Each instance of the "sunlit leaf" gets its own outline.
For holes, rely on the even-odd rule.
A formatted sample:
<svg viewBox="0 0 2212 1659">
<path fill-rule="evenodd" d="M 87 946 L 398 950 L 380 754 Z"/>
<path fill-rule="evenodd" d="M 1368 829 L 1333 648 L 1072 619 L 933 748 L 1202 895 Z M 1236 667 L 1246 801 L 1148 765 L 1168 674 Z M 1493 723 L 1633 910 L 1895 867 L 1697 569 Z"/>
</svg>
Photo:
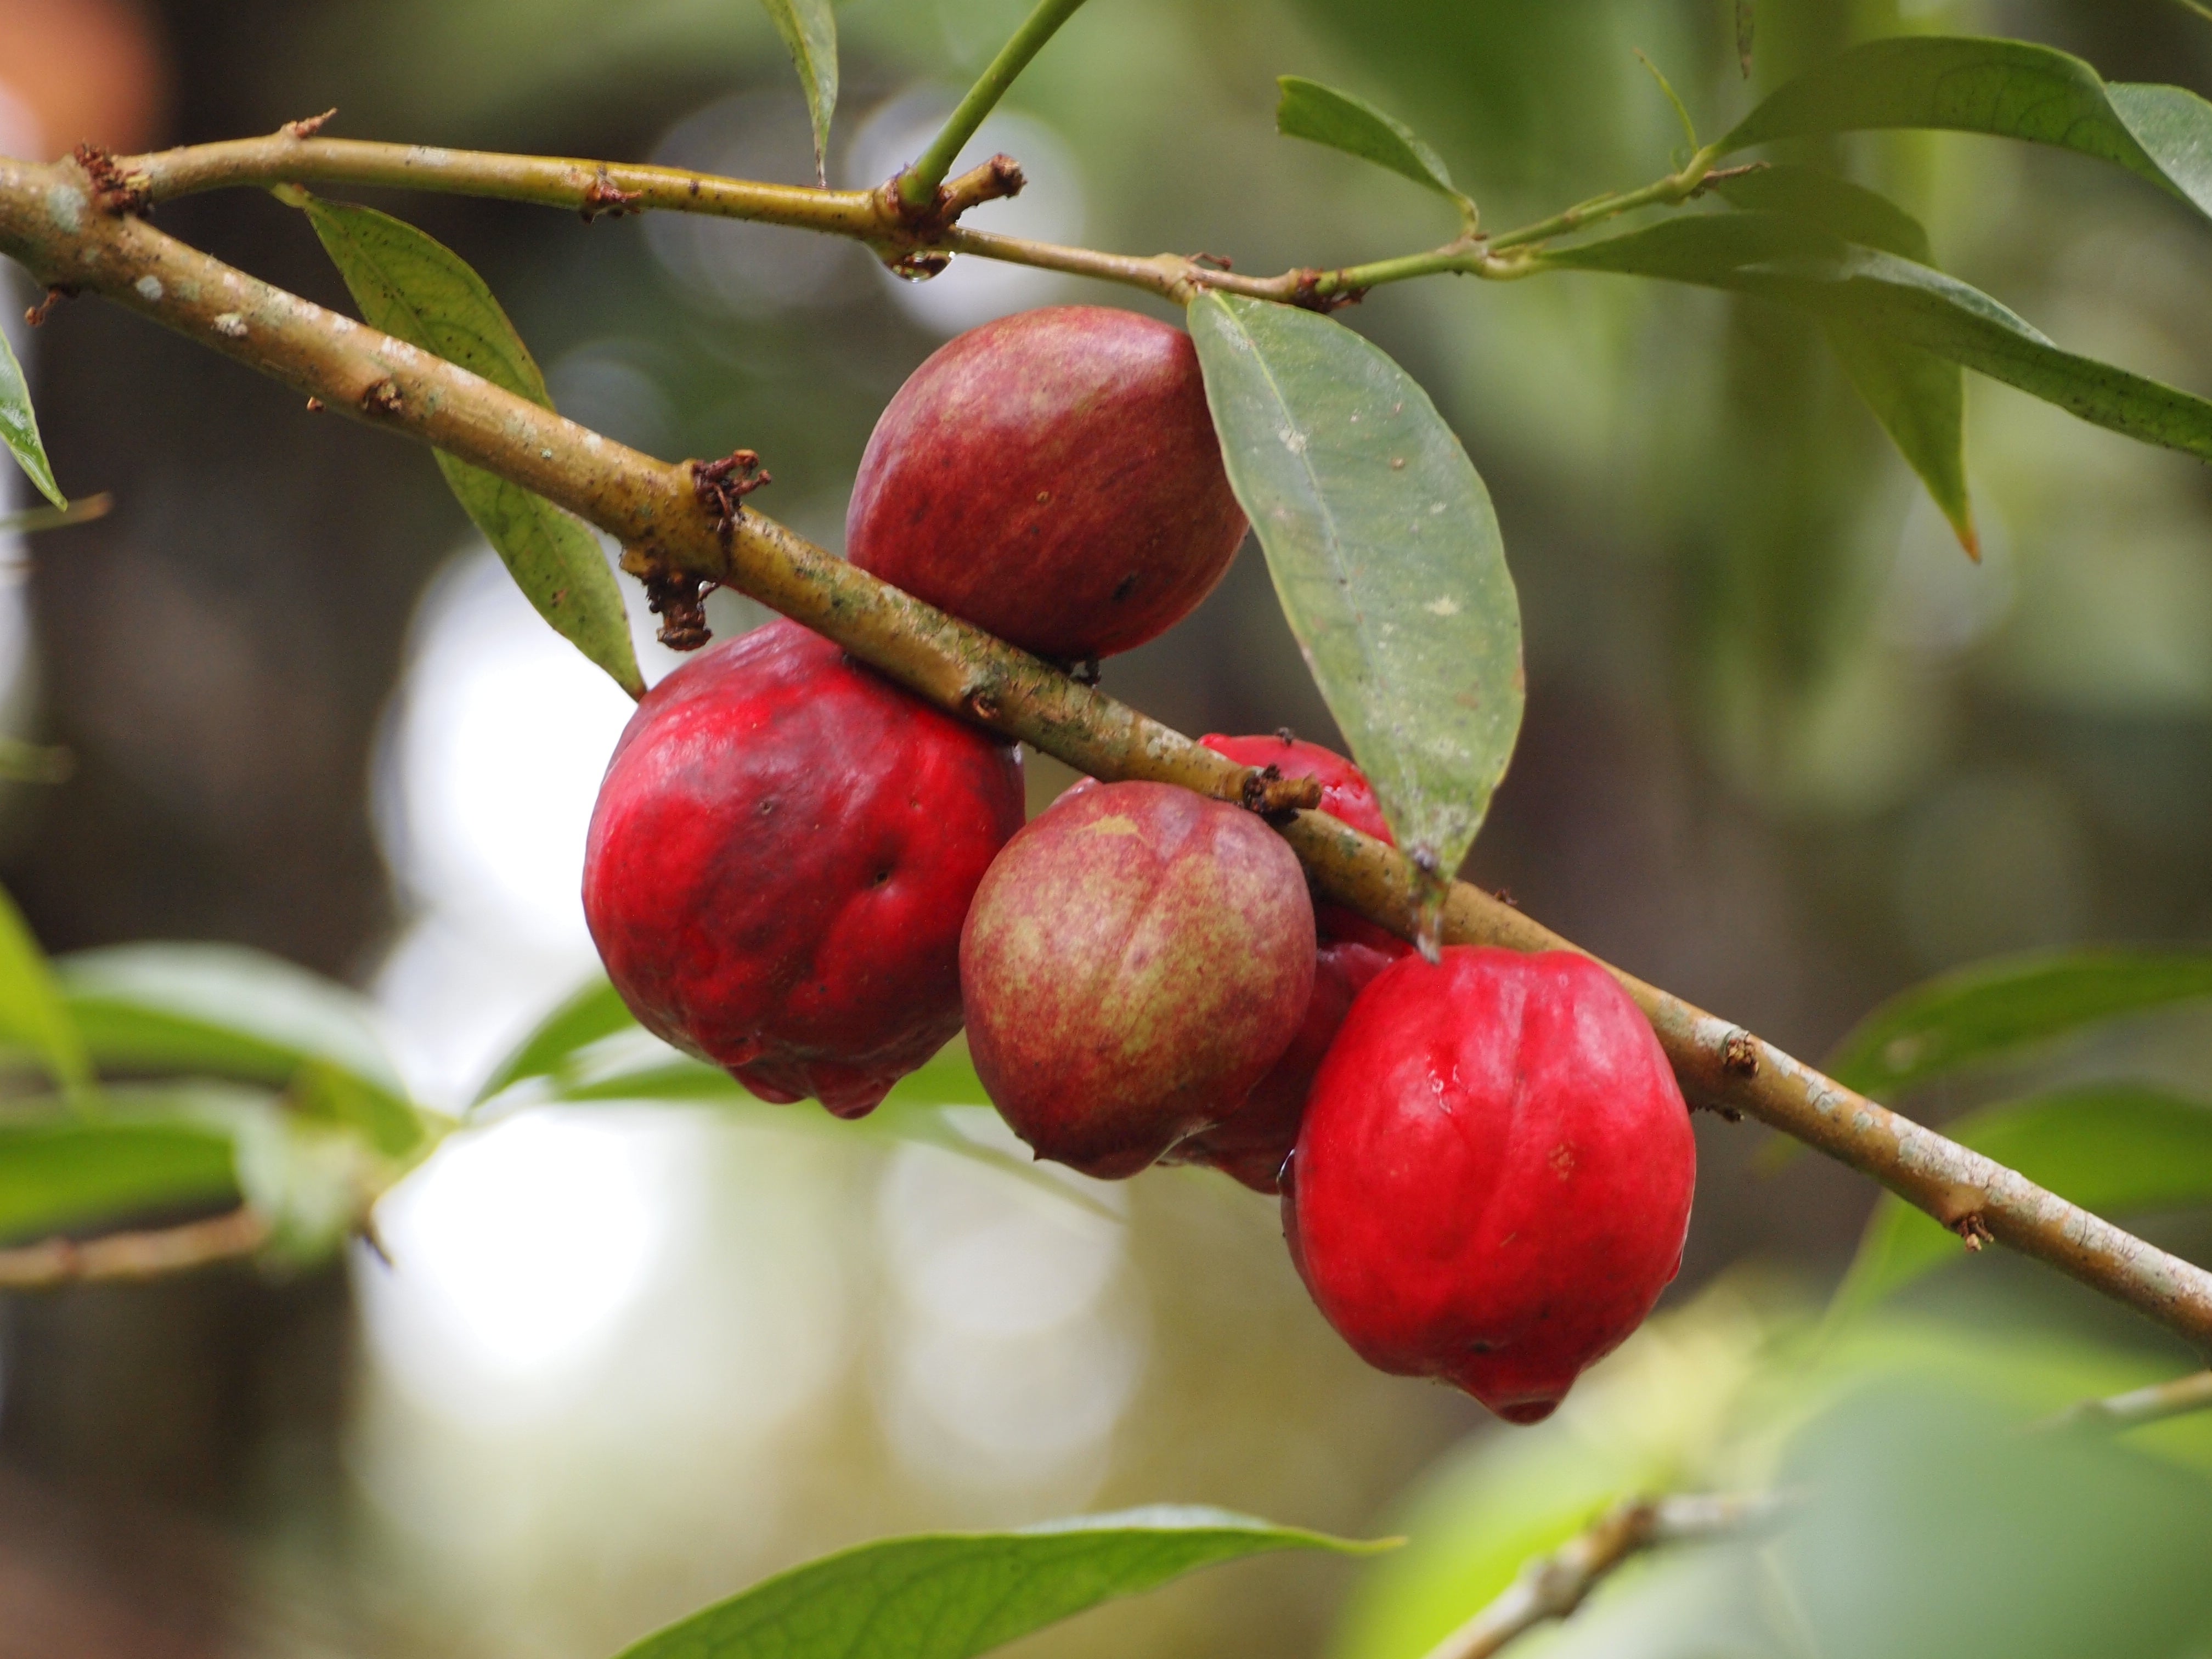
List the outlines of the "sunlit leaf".
<svg viewBox="0 0 2212 1659">
<path fill-rule="evenodd" d="M 1724 154 L 1781 138 L 1879 128 L 1931 128 L 1982 133 L 2061 147 L 2121 166 L 2212 215 L 2212 104 L 2179 87 L 2106 84 L 2088 63 L 2052 48 L 2017 40 L 1905 35 L 1866 42 L 1816 67 L 1778 89 L 1722 141 Z"/>
<path fill-rule="evenodd" d="M 1778 213 L 1742 212 L 1686 216 L 1599 241 L 1540 255 L 1548 266 L 1656 276 L 1752 295 L 1932 353 L 2051 402 L 2083 419 L 2143 441 L 2212 459 L 2212 402 L 2112 366 L 2063 351 L 1996 301 L 1948 276 L 1891 253 L 1853 245 L 1810 221 Z"/>
<path fill-rule="evenodd" d="M 1838 318 L 1826 322 L 1826 331 L 1841 366 L 1948 518 L 1968 552 L 1978 556 L 1965 471 L 1963 370 L 1954 362 Z M 1735 207 L 1808 218 L 1845 240 L 1926 265 L 1931 261 L 1928 235 L 1917 220 L 1879 194 L 1818 168 L 1779 164 L 1723 179 L 1716 191 Z"/>
<path fill-rule="evenodd" d="M 2185 1000 L 2212 997 L 2212 955 L 2179 952 L 2090 951 L 2009 957 L 1971 965 L 1907 989 L 1869 1013 L 1837 1046 L 1825 1065 L 1828 1074 L 1858 1091 L 1887 1097 L 1934 1078 L 1971 1066 L 2011 1059 L 2087 1026 Z"/>
<path fill-rule="evenodd" d="M 235 1197 L 233 1139 L 222 1127 L 188 1115 L 118 1108 L 93 1117 L 51 1111 L 36 1115 L 0 1115 L 0 1239 L 15 1243 L 91 1223 L 129 1218 L 142 1212 L 205 1205 Z"/>
<path fill-rule="evenodd" d="M 1946 1133 L 2070 1201 L 2099 1214 L 2212 1204 L 2212 1108 L 2137 1085 L 2091 1085 L 1976 1111 L 1946 1127 Z M 1834 1307 L 1844 1312 L 1864 1309 L 1966 1251 L 1960 1240 L 1920 1211 L 1886 1194 L 1877 1206 L 1852 1266 L 1837 1292 Z"/>
<path fill-rule="evenodd" d="M 1372 161 L 1462 204 L 1467 199 L 1453 183 L 1441 157 L 1407 126 L 1363 99 L 1300 76 L 1283 75 L 1278 81 L 1280 95 L 1275 119 L 1279 133 L 1318 143 Z"/>
<path fill-rule="evenodd" d="M 405 222 L 370 209 L 309 197 L 305 210 L 370 325 L 459 365 L 514 394 L 551 408 L 542 374 L 504 312 L 478 275 L 448 248 Z M 440 453 L 436 459 L 451 489 L 544 619 L 635 697 L 643 691 L 620 589 L 589 528 L 530 490 Z"/>
<path fill-rule="evenodd" d="M 55 480 L 41 441 L 22 368 L 3 331 L 0 331 L 0 437 L 35 487 L 57 508 L 67 508 L 70 503 Z"/>
<path fill-rule="evenodd" d="M 92 1084 L 92 1069 L 83 1039 L 63 998 L 46 957 L 9 894 L 0 890 L 0 1039 L 19 1047 L 65 1091 L 82 1091 Z"/>
<path fill-rule="evenodd" d="M 809 110 L 818 179 L 826 183 L 825 161 L 829 133 L 839 89 L 838 47 L 836 24 L 830 0 L 761 0 L 763 6 L 789 52 Z"/>
<path fill-rule="evenodd" d="M 1383 352 L 1352 331 L 1311 312 L 1208 292 L 1191 302 L 1190 323 L 1231 483 L 1259 538 L 1287 619 L 1332 714 L 1373 785 L 1400 845 L 1448 878 L 1467 854 L 1511 754 L 1523 708 L 1519 611 L 1491 499 L 1460 442 L 1419 386 Z"/>
<path fill-rule="evenodd" d="M 1194 1569 L 1265 1552 L 1298 1548 L 1358 1554 L 1383 1547 L 1269 1524 L 1223 1510 L 1163 1507 L 1079 1518 L 1013 1532 L 915 1536 L 879 1541 L 826 1557 L 767 1580 L 625 1650 L 621 1659 L 968 1659 L 1106 1601 L 1148 1590 Z"/>
<path fill-rule="evenodd" d="M 602 1038 L 633 1028 L 636 1023 L 610 982 L 602 977 L 583 987 L 548 1014 L 484 1081 L 475 1098 L 479 1104 L 520 1083 L 553 1073 L 574 1054 Z"/>
<path fill-rule="evenodd" d="M 230 1079 L 295 1089 L 301 1110 L 349 1123 L 386 1157 L 404 1157 L 422 1139 L 426 1128 L 383 1048 L 365 1002 L 351 990 L 276 957 L 234 945 L 188 943 L 128 945 L 77 953 L 56 964 L 67 1004 L 94 1060 L 106 1070 Z"/>
</svg>

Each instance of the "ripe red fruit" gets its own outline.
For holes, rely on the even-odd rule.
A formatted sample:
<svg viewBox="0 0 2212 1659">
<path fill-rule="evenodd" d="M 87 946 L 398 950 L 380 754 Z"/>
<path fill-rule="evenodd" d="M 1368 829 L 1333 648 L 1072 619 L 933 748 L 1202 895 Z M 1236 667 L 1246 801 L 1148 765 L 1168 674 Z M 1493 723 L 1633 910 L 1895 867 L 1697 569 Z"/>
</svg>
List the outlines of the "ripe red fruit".
<svg viewBox="0 0 2212 1659">
<path fill-rule="evenodd" d="M 848 513 L 848 557 L 860 568 L 1040 655 L 1069 662 L 1123 652 L 1161 634 L 1194 608 L 1223 575 L 1248 526 L 1226 480 L 1193 344 L 1182 331 L 1128 312 L 1087 306 L 1033 310 L 986 325 L 951 340 L 924 362 L 887 406 L 866 447 Z"/>
<path fill-rule="evenodd" d="M 1548 1416 L 1582 1370 L 1617 1346 L 1644 1319 L 1679 1268 L 1694 1188 L 1695 1146 L 1684 1101 L 1654 1032 L 1605 969 L 1574 954 L 1449 947 L 1437 966 L 1411 957 L 1390 966 L 1359 995 L 1313 1086 L 1285 1195 L 1285 1231 L 1298 1268 L 1322 1312 L 1364 1359 L 1389 1372 L 1442 1377 L 1513 1422 Z"/>
<path fill-rule="evenodd" d="M 1170 785 L 1128 781 L 1066 796 L 1017 835 L 993 865 L 976 894 L 960 944 L 961 977 L 971 1055 L 988 1092 L 1010 1125 L 1039 1154 L 1105 1179 L 1128 1176 L 1150 1164 L 1176 1141 L 1215 1121 L 1224 1102 L 1240 1101 L 1289 1043 L 1310 995 L 1314 958 L 1312 909 L 1300 865 L 1285 843 L 1254 815 Z"/>
<path fill-rule="evenodd" d="M 1221 1123 L 1184 1141 L 1170 1155 L 1171 1161 L 1215 1167 L 1257 1192 L 1278 1193 L 1280 1173 L 1296 1143 L 1311 1085 L 1353 1000 L 1373 977 L 1413 947 L 1350 910 L 1323 902 L 1316 905 L 1317 957 L 1312 991 L 1297 1033 L 1274 1066 Z M 1354 764 L 1328 749 L 1278 734 L 1242 738 L 1208 733 L 1200 742 L 1242 765 L 1273 766 L 1285 777 L 1314 777 L 1323 785 L 1321 810 L 1387 843 L 1394 840 L 1366 778 Z"/>
<path fill-rule="evenodd" d="M 992 859 L 1023 822 L 1024 788 L 1013 748 L 933 708 L 797 623 L 780 620 L 689 659 L 645 697 L 618 743 L 597 800 L 587 842 L 583 896 L 587 921 L 612 982 L 643 1026 L 688 1053 L 726 1067 L 757 1096 L 782 1103 L 812 1095 L 839 1116 L 860 1116 L 960 1028 L 957 939 L 969 900 Z"/>
</svg>

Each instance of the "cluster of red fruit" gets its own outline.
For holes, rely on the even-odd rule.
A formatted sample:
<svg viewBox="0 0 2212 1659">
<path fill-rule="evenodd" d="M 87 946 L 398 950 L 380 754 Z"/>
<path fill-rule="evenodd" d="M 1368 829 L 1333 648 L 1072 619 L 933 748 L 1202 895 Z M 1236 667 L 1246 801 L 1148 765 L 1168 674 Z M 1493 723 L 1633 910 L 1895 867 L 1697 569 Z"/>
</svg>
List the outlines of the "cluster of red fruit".
<svg viewBox="0 0 2212 1659">
<path fill-rule="evenodd" d="M 1613 979 L 1583 957 L 1451 947 L 1435 965 L 1359 915 L 1315 902 L 1289 846 L 1256 815 L 1166 784 L 1081 782 L 1026 827 L 1018 755 L 996 737 L 927 706 L 795 623 L 775 622 L 672 672 L 644 702 L 616 749 L 592 823 L 583 894 L 589 924 L 614 984 L 646 1027 L 779 1103 L 814 1096 L 837 1115 L 859 1116 L 966 1024 L 975 1066 L 997 1109 L 1037 1154 L 1112 1179 L 1164 1161 L 1208 1164 L 1282 1200 L 1291 1253 L 1321 1310 L 1366 1359 L 1390 1371 L 1443 1377 L 1517 1422 L 1547 1415 L 1580 1370 L 1634 1329 L 1680 1266 L 1695 1164 L 1686 1109 L 1652 1030 Z M 1037 653 L 1068 663 L 1130 649 L 1185 617 L 1218 580 L 1248 527 L 1225 478 L 1191 342 L 1178 330 L 1121 311 L 1067 307 L 1025 313 L 969 332 L 933 355 L 892 400 L 867 447 L 848 518 L 849 557 L 885 580 Z M 1342 757 L 1287 737 L 1204 738 L 1231 760 L 1321 783 L 1322 811 L 1386 841 L 1390 833 L 1364 777 Z"/>
</svg>

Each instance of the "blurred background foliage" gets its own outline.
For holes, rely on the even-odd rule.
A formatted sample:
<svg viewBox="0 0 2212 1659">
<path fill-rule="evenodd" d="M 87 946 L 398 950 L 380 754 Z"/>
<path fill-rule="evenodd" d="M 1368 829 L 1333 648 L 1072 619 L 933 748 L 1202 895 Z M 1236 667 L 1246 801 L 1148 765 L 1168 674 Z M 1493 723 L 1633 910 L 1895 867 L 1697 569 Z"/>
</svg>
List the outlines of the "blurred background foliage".
<svg viewBox="0 0 2212 1659">
<path fill-rule="evenodd" d="M 866 1536 L 1160 1500 L 1206 1501 L 1350 1534 L 1403 1528 L 1414 1543 L 1385 1566 L 1261 1560 L 1085 1617 L 1023 1651 L 1407 1658 L 1614 1495 L 1646 1485 L 1808 1482 L 1821 1496 L 1781 1542 L 1662 1559 L 1627 1576 L 1552 1645 L 1612 1654 L 1911 1652 L 2179 1653 L 2206 1631 L 2200 1551 L 2212 1456 L 2200 1424 L 2136 1433 L 2124 1449 L 2010 1435 L 2005 1425 L 2190 1363 L 2086 1292 L 1989 1252 L 1848 1329 L 1818 1322 L 1874 1194 L 1818 1158 L 1762 1164 L 1763 1131 L 1699 1120 L 1705 1178 L 1672 1310 L 1541 1430 L 1501 1434 L 1467 1401 L 1365 1371 L 1322 1325 L 1283 1260 L 1273 1206 L 1217 1178 L 1177 1170 L 1071 1197 L 938 1149 L 674 1107 L 521 1110 L 448 1143 L 378 1212 L 383 1251 L 272 1279 L 241 1270 L 0 1304 L 0 1656 L 592 1656 L 793 1559 Z M 1600 276 L 1403 285 L 1346 313 L 1430 387 L 1495 493 L 1528 630 L 1529 721 L 1471 873 L 1606 957 L 1814 1057 L 1899 986 L 1985 954 L 2100 939 L 2191 940 L 2212 927 L 2212 496 L 2202 469 L 1975 380 L 1969 459 L 1986 557 L 1972 567 L 1805 324 L 1744 301 Z M 0 874 L 58 951 L 157 938 L 241 942 L 361 986 L 414 1094 L 456 1110 L 503 1049 L 591 970 L 574 895 L 584 813 L 627 704 L 530 616 L 418 453 L 301 410 L 291 395 L 109 309 L 79 301 L 20 343 L 64 485 L 115 492 L 113 515 L 21 545 L 0 610 L 7 729 L 75 755 L 64 785 L 0 785 Z M 1408 184 L 1272 132 L 1275 74 L 1304 73 L 1371 97 L 1427 136 L 1498 226 L 1657 175 L 1681 135 L 1632 49 L 1659 62 L 1711 136 L 1780 77 L 1855 39 L 1901 31 L 2008 32 L 2082 52 L 2109 76 L 2212 87 L 2212 25 L 2166 0 L 1759 0 L 1757 74 L 1743 82 L 1724 0 L 1092 0 L 980 137 L 1023 159 L 1032 188 L 975 222 L 1133 252 L 1208 250 L 1255 272 L 1392 253 L 1448 234 L 1449 210 Z M 804 105 L 752 0 L 0 0 L 0 149 L 48 155 L 88 137 L 125 149 L 258 132 L 336 104 L 340 134 L 676 162 L 797 182 L 812 173 Z M 873 416 L 949 332 L 1039 302 L 1146 303 L 1034 272 L 969 268 L 903 288 L 847 245 L 707 221 L 574 221 L 515 205 L 379 198 L 459 250 L 505 300 L 568 414 L 666 457 L 758 448 L 777 478 L 759 505 L 830 545 Z M 1808 153 L 1894 195 L 1930 226 L 1937 260 L 2076 349 L 2212 393 L 2206 228 L 2168 201 L 2079 157 L 1964 137 L 1881 134 Z M 859 0 L 839 9 L 846 86 L 829 170 L 847 184 L 887 176 L 1026 9 L 1025 0 Z M 1329 730 L 1251 550 L 1192 623 L 1108 667 L 1108 689 L 1187 730 Z M 2201 1097 L 2212 1025 L 2185 1006 L 1914 1097 L 1933 1115 L 2111 1075 Z M 161 226 L 326 304 L 343 295 L 299 216 L 243 191 L 164 205 Z M 2156 1241 L 2203 1259 L 2212 1228 L 2186 1212 L 2145 1222 Z"/>
</svg>

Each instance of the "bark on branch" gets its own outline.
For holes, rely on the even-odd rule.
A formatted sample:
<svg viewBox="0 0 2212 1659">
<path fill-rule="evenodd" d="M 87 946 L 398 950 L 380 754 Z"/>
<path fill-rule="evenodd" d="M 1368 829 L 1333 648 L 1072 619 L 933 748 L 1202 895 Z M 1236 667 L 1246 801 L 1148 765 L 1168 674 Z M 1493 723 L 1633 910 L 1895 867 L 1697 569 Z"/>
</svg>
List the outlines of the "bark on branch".
<svg viewBox="0 0 2212 1659">
<path fill-rule="evenodd" d="M 57 1237 L 28 1246 L 0 1251 L 0 1291 L 53 1289 L 77 1283 L 141 1280 L 251 1255 L 266 1243 L 271 1231 L 267 1219 L 253 1210 L 242 1208 L 218 1217 L 166 1229 L 110 1234 L 82 1242 Z"/>
<path fill-rule="evenodd" d="M 1250 772 L 1050 665 L 890 587 L 748 508 L 726 538 L 696 494 L 690 469 L 634 452 L 441 360 L 246 275 L 125 214 L 103 210 L 81 167 L 0 161 L 0 246 L 46 285 L 100 295 L 367 423 L 422 441 L 544 495 L 620 540 L 636 566 L 659 563 L 726 584 L 817 630 L 931 701 L 1026 742 L 1094 776 L 1174 782 L 1226 800 L 1239 799 Z M 1974 1152 L 1856 1094 L 1743 1030 L 1613 969 L 1654 1025 L 1693 1103 L 1753 1116 L 1869 1176 L 1954 1231 L 1978 1231 L 2045 1261 L 2212 1352 L 2212 1274 L 2154 1248 Z M 1283 830 L 1322 894 L 1411 938 L 1416 921 L 1414 872 L 1397 852 L 1317 811 L 1303 811 Z M 1445 940 L 1532 951 L 1577 948 L 1477 888 L 1455 883 L 1444 911 Z"/>
</svg>

